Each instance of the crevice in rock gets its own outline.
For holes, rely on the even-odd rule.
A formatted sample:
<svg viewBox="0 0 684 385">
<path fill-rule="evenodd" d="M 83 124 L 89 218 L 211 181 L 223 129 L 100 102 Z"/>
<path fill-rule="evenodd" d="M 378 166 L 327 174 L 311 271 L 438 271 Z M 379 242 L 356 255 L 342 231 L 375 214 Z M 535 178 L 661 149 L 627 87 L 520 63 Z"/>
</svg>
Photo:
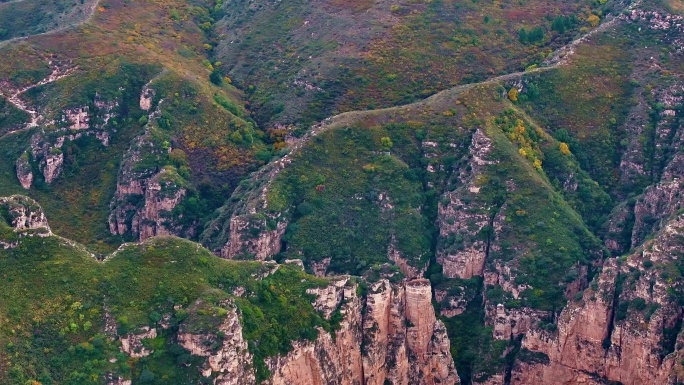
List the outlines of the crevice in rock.
<svg viewBox="0 0 684 385">
<path fill-rule="evenodd" d="M 607 355 L 607 351 L 611 346 L 612 342 L 611 341 L 612 334 L 614 330 L 615 325 L 616 309 L 619 303 L 619 298 L 622 287 L 622 281 L 624 278 L 618 271 L 616 279 L 616 285 L 613 291 L 613 295 L 611 301 L 610 315 L 608 319 L 607 332 L 606 338 L 603 340 L 602 345 Z"/>
<path fill-rule="evenodd" d="M 524 335 L 521 334 L 511 341 L 512 344 L 509 351 L 505 354 L 505 360 L 506 364 L 504 370 L 504 380 L 503 385 L 511 385 L 511 381 L 513 368 L 516 361 L 517 356 L 520 350 L 522 341 Z"/>
<path fill-rule="evenodd" d="M 676 322 L 674 327 L 670 328 L 664 327 L 663 332 L 662 349 L 660 355 L 661 360 L 671 353 L 675 352 L 676 345 L 678 337 L 682 330 L 683 326 L 682 314 L 681 309 L 676 318 Z"/>
</svg>

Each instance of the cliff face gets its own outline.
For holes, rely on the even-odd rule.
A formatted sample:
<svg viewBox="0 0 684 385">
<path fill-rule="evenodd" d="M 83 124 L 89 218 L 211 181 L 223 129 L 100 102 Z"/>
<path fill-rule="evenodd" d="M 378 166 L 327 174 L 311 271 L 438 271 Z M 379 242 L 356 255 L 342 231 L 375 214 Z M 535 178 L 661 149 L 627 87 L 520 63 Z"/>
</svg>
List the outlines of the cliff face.
<svg viewBox="0 0 684 385">
<path fill-rule="evenodd" d="M 230 220 L 230 233 L 228 242 L 221 248 L 220 255 L 224 258 L 233 259 L 240 256 L 250 255 L 259 260 L 264 260 L 280 252 L 281 248 L 281 240 L 285 232 L 288 223 L 283 221 L 278 222 L 274 225 L 270 224 L 268 219 L 261 216 L 249 215 L 234 216 Z M 258 232 L 258 235 L 252 235 Z"/>
<path fill-rule="evenodd" d="M 315 341 L 293 341 L 293 350 L 286 355 L 273 357 L 265 361 L 272 375 L 265 383 L 271 385 L 337 384 L 341 385 L 384 384 L 457 384 L 459 381 L 450 352 L 450 345 L 443 323 L 435 318 L 431 302 L 431 287 L 427 280 L 419 279 L 395 284 L 382 280 L 372 285 L 366 298 L 359 297 L 356 285 L 351 283 L 348 278 L 342 278 L 323 288 L 309 290 L 315 296 L 314 307 L 328 319 L 338 310 L 342 317 L 338 328 L 333 334 L 320 328 Z M 193 355 L 207 357 L 202 373 L 205 377 L 214 376 L 214 384 L 241 385 L 255 383 L 253 359 L 242 336 L 239 314 L 233 304 L 228 304 L 229 313 L 217 329 L 223 336 L 220 340 L 215 331 L 193 333 L 181 327 L 178 336 L 178 342 Z M 222 341 L 217 348 L 214 341 Z"/>
<path fill-rule="evenodd" d="M 449 341 L 446 335 L 446 329 L 441 321 L 436 320 L 431 302 L 431 287 L 427 280 L 417 279 L 398 286 L 392 285 L 386 280 L 379 281 L 370 287 L 366 302 L 366 314 L 363 320 L 364 340 L 364 384 L 383 384 L 388 381 L 394 384 L 418 384 L 459 383 L 449 349 Z"/>
<path fill-rule="evenodd" d="M 46 184 L 52 184 L 62 174 L 64 163 L 64 156 L 62 149 L 66 143 L 87 136 L 91 136 L 98 140 L 105 147 L 109 146 L 110 134 L 108 123 L 115 116 L 119 104 L 117 100 L 106 101 L 96 94 L 90 105 L 67 108 L 60 112 L 58 120 L 45 123 L 51 129 L 33 135 L 30 146 L 27 150 L 16 162 L 16 174 L 23 188 L 30 189 L 33 182 L 34 176 L 31 170 L 31 162 L 36 162 Z"/>
<path fill-rule="evenodd" d="M 157 167 L 147 167 L 141 164 L 146 157 L 165 156 L 171 152 L 171 148 L 155 142 L 148 123 L 145 133 L 136 139 L 124 156 L 124 161 L 119 171 L 116 193 L 110 206 L 109 227 L 111 233 L 117 235 L 130 235 L 142 241 L 154 236 L 178 235 L 169 216 L 170 212 L 179 204 L 186 195 L 187 191 L 184 180 L 173 167 L 168 166 L 161 169 Z M 139 103 L 141 110 L 149 112 L 148 121 L 153 123 L 160 115 L 159 104 L 156 110 L 151 110 L 156 92 L 147 84 L 141 91 Z"/>
<path fill-rule="evenodd" d="M 204 377 L 214 376 L 214 384 L 221 385 L 233 385 L 254 384 L 256 380 L 252 362 L 253 357 L 248 350 L 247 342 L 243 337 L 238 311 L 234 304 L 228 303 L 223 305 L 228 308 L 228 314 L 216 331 L 212 330 L 210 334 L 191 333 L 181 328 L 178 335 L 178 342 L 193 355 L 207 357 L 206 365 L 201 369 Z M 212 348 L 212 343 L 220 340 L 219 348 Z M 220 332 L 221 338 L 217 337 Z"/>
<path fill-rule="evenodd" d="M 491 139 L 479 129 L 473 135 L 469 151 L 472 156 L 469 169 L 460 170 L 455 177 L 462 187 L 452 192 L 445 193 L 438 208 L 440 237 L 445 240 L 451 238 L 456 240 L 450 244 L 442 243 L 437 252 L 437 260 L 443 267 L 444 275 L 449 278 L 459 278 L 466 279 L 476 276 L 481 275 L 484 267 L 487 250 L 487 242 L 477 236 L 480 231 L 490 224 L 492 215 L 490 212 L 492 208 L 485 205 L 472 204 L 472 197 L 480 193 L 480 186 L 477 178 L 482 175 L 483 166 L 496 163 L 488 158 L 492 145 Z"/>
<path fill-rule="evenodd" d="M 681 236 L 684 231 L 684 217 L 680 216 L 665 227 L 656 239 L 645 244 L 642 248 L 622 262 L 616 259 L 607 259 L 598 278 L 584 293 L 581 300 L 571 304 L 560 314 L 556 332 L 530 330 L 522 340 L 522 349 L 527 352 L 516 364 L 512 373 L 512 384 L 574 384 L 578 383 L 597 384 L 613 381 L 627 385 L 646 384 L 675 384 L 681 381 L 682 315 L 684 310 L 679 300 L 682 290 L 682 282 L 672 280 L 678 273 L 681 262 L 677 259 L 682 245 Z"/>
<path fill-rule="evenodd" d="M 112 212 L 109 222 L 110 230 L 113 234 L 123 235 L 129 233 L 142 240 L 155 236 L 161 236 L 174 234 L 167 224 L 166 215 L 172 211 L 180 202 L 187 192 L 175 179 L 175 171 L 166 168 L 151 177 L 140 180 L 131 180 L 126 184 L 122 183 L 118 185 Z M 135 204 L 130 201 L 139 200 Z"/>
<path fill-rule="evenodd" d="M 8 250 L 18 247 L 20 238 L 28 236 L 38 236 L 40 237 L 52 235 L 47 219 L 40 205 L 32 199 L 24 196 L 15 195 L 8 197 L 0 197 L 0 249 Z"/>
</svg>

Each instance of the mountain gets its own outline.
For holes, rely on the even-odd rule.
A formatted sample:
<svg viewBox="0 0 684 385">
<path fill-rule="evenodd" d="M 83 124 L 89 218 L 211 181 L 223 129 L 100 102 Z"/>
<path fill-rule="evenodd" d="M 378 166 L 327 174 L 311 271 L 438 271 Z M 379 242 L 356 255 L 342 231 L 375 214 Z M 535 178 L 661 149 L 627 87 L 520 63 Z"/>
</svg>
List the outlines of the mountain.
<svg viewBox="0 0 684 385">
<path fill-rule="evenodd" d="M 400 1 L 334 0 L 130 1 L 35 2 L 24 0 L 0 4 L 0 150 L 0 260 L 3 282 L 0 296 L 0 384 L 457 384 L 678 384 L 684 381 L 682 362 L 683 272 L 682 128 L 684 109 L 684 5 L 681 0 L 639 1 Z"/>
</svg>

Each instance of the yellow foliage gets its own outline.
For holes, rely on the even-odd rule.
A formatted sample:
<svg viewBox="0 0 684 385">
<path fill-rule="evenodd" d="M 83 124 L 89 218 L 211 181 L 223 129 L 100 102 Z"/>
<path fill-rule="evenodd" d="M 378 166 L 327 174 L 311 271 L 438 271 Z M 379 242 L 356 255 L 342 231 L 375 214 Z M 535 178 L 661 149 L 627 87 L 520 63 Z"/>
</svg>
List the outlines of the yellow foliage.
<svg viewBox="0 0 684 385">
<path fill-rule="evenodd" d="M 514 102 L 518 101 L 519 92 L 518 91 L 516 88 L 511 88 L 508 92 L 508 99 Z"/>
<path fill-rule="evenodd" d="M 363 170 L 366 172 L 372 172 L 376 171 L 376 166 L 372 164 L 367 164 L 363 166 Z"/>
<path fill-rule="evenodd" d="M 542 167 L 542 161 L 539 159 L 535 159 L 533 163 L 534 168 L 541 171 Z"/>
<path fill-rule="evenodd" d="M 519 154 L 524 157 L 528 157 L 526 156 L 528 155 L 525 149 L 524 148 L 520 148 L 519 150 Z"/>
<path fill-rule="evenodd" d="M 569 147 L 566 143 L 562 142 L 561 142 L 559 146 L 560 150 L 563 155 L 570 155 L 571 153 Z"/>
<path fill-rule="evenodd" d="M 600 21 L 600 17 L 596 15 L 592 14 L 587 18 L 587 22 L 593 27 L 597 27 L 599 25 Z"/>
<path fill-rule="evenodd" d="M 525 133 L 525 129 L 524 122 L 521 120 L 517 120 L 515 129 L 514 130 L 517 135 L 522 135 Z"/>
</svg>

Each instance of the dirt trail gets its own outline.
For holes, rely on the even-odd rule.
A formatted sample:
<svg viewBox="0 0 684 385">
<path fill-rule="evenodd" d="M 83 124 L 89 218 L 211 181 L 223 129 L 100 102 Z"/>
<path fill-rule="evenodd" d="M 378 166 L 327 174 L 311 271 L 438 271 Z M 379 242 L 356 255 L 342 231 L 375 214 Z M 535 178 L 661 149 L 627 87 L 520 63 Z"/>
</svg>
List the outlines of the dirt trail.
<svg viewBox="0 0 684 385">
<path fill-rule="evenodd" d="M 36 87 L 55 82 L 73 73 L 78 68 L 73 66 L 72 66 L 70 62 L 66 64 L 50 61 L 48 63 L 52 69 L 51 74 L 37 83 L 26 87 L 14 90 L 10 90 L 9 94 L 5 94 L 5 92 L 0 89 L 0 94 L 8 100 L 13 106 L 29 115 L 31 119 L 22 128 L 4 133 L 5 134 L 0 135 L 0 139 L 10 135 L 30 129 L 38 126 L 42 118 L 37 111 L 33 109 L 25 102 L 21 98 L 22 95 L 28 91 Z"/>
<path fill-rule="evenodd" d="M 617 22 L 620 18 L 611 18 L 599 26 L 555 51 L 541 66 L 530 70 L 510 73 L 494 77 L 480 82 L 456 86 L 437 93 L 425 99 L 416 102 L 398 106 L 372 110 L 351 111 L 330 117 L 311 127 L 308 133 L 290 144 L 290 150 L 287 155 L 263 167 L 252 177 L 265 182 L 262 195 L 266 194 L 268 187 L 280 171 L 286 167 L 292 160 L 292 156 L 312 138 L 319 134 L 332 128 L 350 125 L 369 115 L 384 114 L 410 109 L 438 105 L 446 100 L 451 100 L 460 94 L 476 87 L 487 86 L 519 78 L 526 75 L 548 71 L 567 64 L 570 58 L 575 52 L 575 48 L 593 35 L 607 30 Z M 0 135 L 0 140 L 9 135 L 35 127 L 39 124 L 40 115 L 21 101 L 20 96 L 27 91 L 40 85 L 51 83 L 71 74 L 76 68 L 72 67 L 64 70 L 50 62 L 54 69 L 50 76 L 31 86 L 15 91 L 8 99 L 14 106 L 28 113 L 31 117 L 31 121 L 23 128 Z M 58 236 L 61 240 L 70 245 L 79 248 L 95 258 L 96 256 L 84 246 L 72 240 Z M 106 257 L 106 261 L 127 247 L 141 243 L 127 243 L 121 245 L 118 250 Z M 93 3 L 93 13 L 99 0 Z M 57 30 L 49 32 L 53 34 Z"/>
<path fill-rule="evenodd" d="M 253 178 L 266 181 L 261 195 L 263 200 L 270 184 L 281 170 L 285 168 L 292 160 L 292 156 L 312 138 L 329 129 L 352 125 L 365 117 L 404 111 L 410 109 L 418 109 L 426 107 L 435 106 L 454 100 L 459 94 L 477 87 L 492 85 L 511 80 L 520 78 L 526 75 L 549 71 L 568 64 L 570 58 L 575 52 L 576 47 L 594 35 L 606 31 L 621 19 L 612 17 L 599 26 L 553 52 L 549 58 L 541 66 L 529 70 L 510 73 L 498 76 L 479 82 L 456 86 L 439 92 L 423 100 L 403 105 L 378 109 L 349 111 L 328 118 L 312 127 L 305 135 L 290 143 L 290 151 L 283 157 L 265 166 L 254 174 Z"/>
</svg>

